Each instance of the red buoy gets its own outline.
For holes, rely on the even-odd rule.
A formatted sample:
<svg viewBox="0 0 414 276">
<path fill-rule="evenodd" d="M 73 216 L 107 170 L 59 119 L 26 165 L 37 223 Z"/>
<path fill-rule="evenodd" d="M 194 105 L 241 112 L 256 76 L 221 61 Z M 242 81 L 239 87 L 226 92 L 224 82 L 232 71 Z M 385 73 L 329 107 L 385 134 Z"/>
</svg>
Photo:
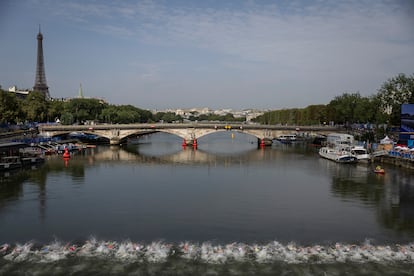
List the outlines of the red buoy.
<svg viewBox="0 0 414 276">
<path fill-rule="evenodd" d="M 266 147 L 265 146 L 265 144 L 264 139 L 261 139 L 260 146 L 262 148 Z"/>
<path fill-rule="evenodd" d="M 70 154 L 67 148 L 66 147 L 63 154 L 63 158 L 67 159 L 70 158 Z"/>
<path fill-rule="evenodd" d="M 184 138 L 182 143 L 182 147 L 185 148 L 187 146 L 186 139 Z"/>
<path fill-rule="evenodd" d="M 197 139 L 194 139 L 193 142 L 193 148 L 197 148 Z"/>
</svg>

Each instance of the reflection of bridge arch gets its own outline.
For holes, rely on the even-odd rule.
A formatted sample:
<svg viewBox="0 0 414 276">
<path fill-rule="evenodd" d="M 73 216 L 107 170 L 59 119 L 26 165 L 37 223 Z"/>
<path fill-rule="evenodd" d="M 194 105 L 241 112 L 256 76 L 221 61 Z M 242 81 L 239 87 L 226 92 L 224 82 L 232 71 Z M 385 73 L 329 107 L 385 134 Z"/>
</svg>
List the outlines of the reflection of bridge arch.
<svg viewBox="0 0 414 276">
<path fill-rule="evenodd" d="M 142 163 L 146 164 L 150 163 L 173 164 L 207 164 L 214 165 L 220 163 L 230 164 L 235 163 L 244 162 L 241 160 L 263 160 L 265 152 L 255 149 L 251 149 L 232 155 L 226 155 L 222 156 L 205 151 L 192 149 L 194 148 L 181 149 L 169 154 L 159 156 L 153 155 L 148 155 L 141 152 L 130 150 L 134 147 L 129 148 L 127 147 L 100 147 L 98 151 L 93 156 L 93 160 L 100 161 L 116 161 L 135 162 L 138 164 Z"/>
<path fill-rule="evenodd" d="M 326 134 L 332 132 L 340 132 L 341 130 L 335 127 L 323 126 L 282 126 L 260 125 L 236 124 L 217 124 L 192 123 L 188 124 L 125 124 L 121 125 L 117 124 L 109 125 L 75 125 L 71 126 L 55 125 L 52 126 L 48 125 L 39 127 L 39 132 L 41 136 L 51 137 L 59 135 L 68 134 L 72 132 L 80 132 L 97 135 L 109 139 L 110 144 L 119 144 L 126 140 L 129 136 L 138 135 L 136 136 L 158 132 L 163 132 L 172 134 L 182 138 L 188 143 L 203 136 L 220 131 L 234 131 L 249 134 L 260 139 L 274 139 L 283 134 L 291 134 L 292 132 L 310 135 L 315 133 Z"/>
</svg>

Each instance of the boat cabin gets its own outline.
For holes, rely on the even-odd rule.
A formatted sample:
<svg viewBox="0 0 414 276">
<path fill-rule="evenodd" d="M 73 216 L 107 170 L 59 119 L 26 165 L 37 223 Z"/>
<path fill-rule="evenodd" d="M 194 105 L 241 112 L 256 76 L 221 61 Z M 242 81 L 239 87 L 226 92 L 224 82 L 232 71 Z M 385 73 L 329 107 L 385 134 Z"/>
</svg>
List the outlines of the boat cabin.
<svg viewBox="0 0 414 276">
<path fill-rule="evenodd" d="M 354 138 L 352 135 L 339 133 L 332 133 L 327 136 L 327 145 L 331 147 L 337 147 L 345 149 L 349 149 L 354 143 Z"/>
<path fill-rule="evenodd" d="M 9 156 L 18 156 L 20 151 L 20 149 L 26 148 L 28 146 L 26 143 L 18 142 L 8 142 L 6 143 L 0 143 L 0 157 Z"/>
<path fill-rule="evenodd" d="M 279 141 L 283 143 L 288 143 L 295 142 L 297 140 L 297 136 L 294 134 L 283 134 L 285 135 L 281 135 L 276 139 Z"/>
</svg>

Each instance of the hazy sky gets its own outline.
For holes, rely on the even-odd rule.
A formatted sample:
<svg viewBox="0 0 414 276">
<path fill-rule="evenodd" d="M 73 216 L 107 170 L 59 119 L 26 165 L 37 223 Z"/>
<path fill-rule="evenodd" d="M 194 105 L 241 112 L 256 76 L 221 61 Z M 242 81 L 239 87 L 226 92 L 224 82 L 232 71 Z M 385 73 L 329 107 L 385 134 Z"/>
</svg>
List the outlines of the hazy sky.
<svg viewBox="0 0 414 276">
<path fill-rule="evenodd" d="M 35 78 L 37 43 L 36 37 L 41 24 L 47 83 L 52 97 L 76 97 L 81 83 L 85 97 L 101 97 L 113 104 L 129 104 L 146 109 L 185 108 L 198 107 L 243 109 L 247 108 L 272 109 L 303 107 L 313 104 L 325 104 L 345 92 L 358 92 L 364 96 L 375 94 L 384 82 L 400 73 L 414 74 L 414 1 L 385 1 L 379 0 L 333 1 L 221 0 L 187 1 L 183 0 L 137 1 L 105 0 L 101 1 L 15 0 L 1 0 L 0 5 L 0 85 L 5 89 L 13 85 L 23 89 L 33 87 Z"/>
</svg>

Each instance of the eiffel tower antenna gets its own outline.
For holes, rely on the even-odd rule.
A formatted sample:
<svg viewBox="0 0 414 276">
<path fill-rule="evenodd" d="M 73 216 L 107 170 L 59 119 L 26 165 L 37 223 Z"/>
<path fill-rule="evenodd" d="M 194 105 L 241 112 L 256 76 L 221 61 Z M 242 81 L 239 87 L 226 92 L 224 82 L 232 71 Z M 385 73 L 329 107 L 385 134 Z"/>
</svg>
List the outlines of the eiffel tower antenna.
<svg viewBox="0 0 414 276">
<path fill-rule="evenodd" d="M 46 99 L 50 99 L 50 96 L 48 88 L 46 81 L 43 53 L 43 46 L 42 44 L 43 36 L 41 32 L 40 23 L 39 25 L 39 32 L 37 36 L 37 42 L 38 40 L 37 49 L 37 62 L 36 69 L 35 84 L 33 88 L 33 91 L 37 91 L 43 93 Z"/>
</svg>

